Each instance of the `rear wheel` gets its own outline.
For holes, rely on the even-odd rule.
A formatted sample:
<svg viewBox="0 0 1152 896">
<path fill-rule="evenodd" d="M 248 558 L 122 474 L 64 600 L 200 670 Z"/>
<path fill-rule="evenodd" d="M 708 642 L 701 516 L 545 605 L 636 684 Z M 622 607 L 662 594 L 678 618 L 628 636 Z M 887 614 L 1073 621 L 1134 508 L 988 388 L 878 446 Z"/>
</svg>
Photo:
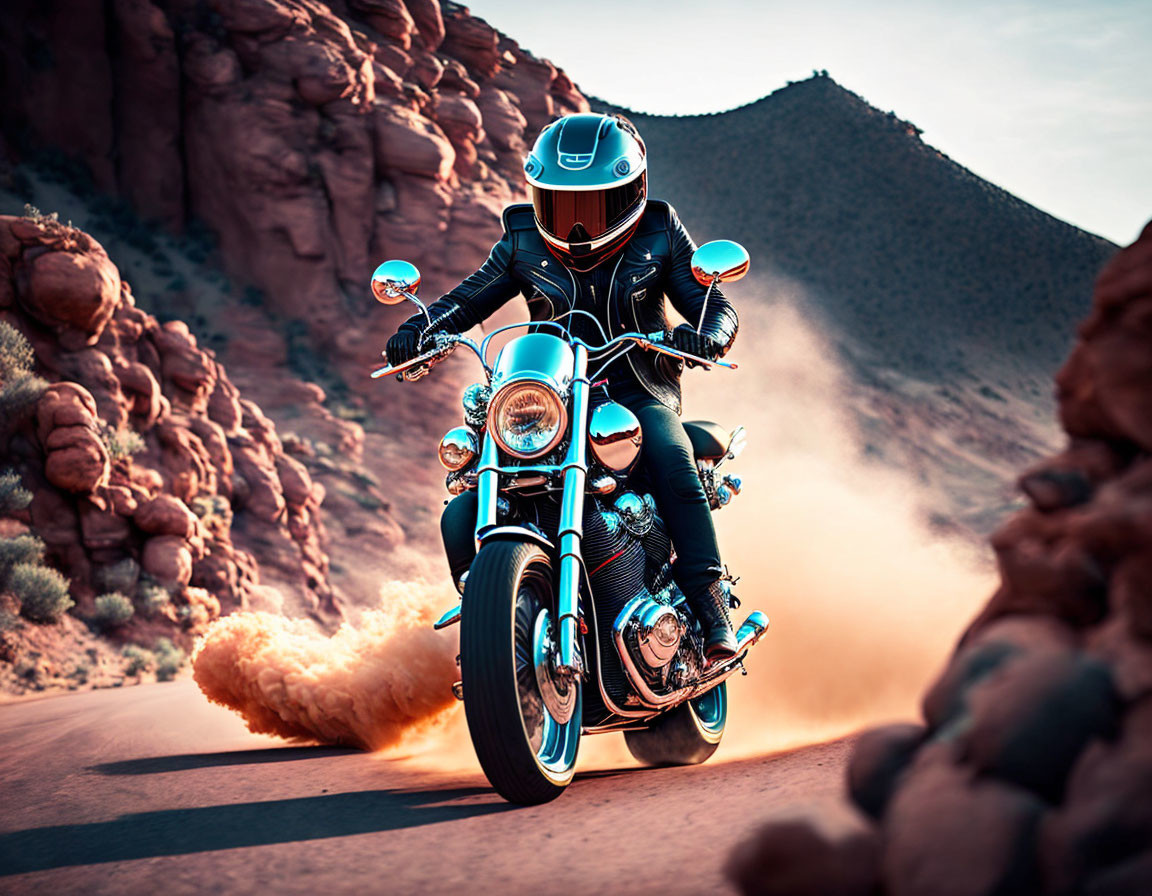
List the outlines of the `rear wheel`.
<svg viewBox="0 0 1152 896">
<path fill-rule="evenodd" d="M 718 748 L 726 725 L 727 707 L 726 683 L 722 682 L 709 691 L 680 705 L 660 716 L 645 730 L 625 732 L 626 745 L 635 759 L 648 765 L 690 765 L 705 762 Z"/>
<path fill-rule="evenodd" d="M 581 690 L 579 681 L 567 682 L 552 675 L 553 644 L 555 639 L 553 574 L 548 556 L 534 544 L 496 541 L 483 547 L 470 567 L 463 596 L 460 639 L 463 694 L 469 732 L 482 769 L 492 786 L 508 801 L 533 805 L 554 799 L 566 788 L 574 773 L 581 731 Z"/>
</svg>

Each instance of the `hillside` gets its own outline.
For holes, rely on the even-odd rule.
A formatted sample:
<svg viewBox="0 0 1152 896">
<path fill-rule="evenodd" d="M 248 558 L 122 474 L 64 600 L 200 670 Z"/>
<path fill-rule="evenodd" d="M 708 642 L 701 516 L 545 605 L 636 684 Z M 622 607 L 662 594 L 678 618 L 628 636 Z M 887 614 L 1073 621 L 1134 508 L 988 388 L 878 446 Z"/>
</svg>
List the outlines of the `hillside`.
<svg viewBox="0 0 1152 896">
<path fill-rule="evenodd" d="M 980 178 L 923 142 L 915 125 L 880 111 L 824 74 L 792 84 L 750 105 L 715 115 L 673 117 L 624 112 L 636 123 L 650 148 L 651 192 L 670 199 L 701 240 L 727 234 L 745 243 L 760 266 L 801 282 L 810 295 L 810 309 L 872 359 L 909 376 L 968 375 L 989 379 L 991 386 L 1045 392 L 1051 375 L 1069 349 L 1076 322 L 1085 314 L 1094 276 L 1116 246 L 1055 219 Z"/>
<path fill-rule="evenodd" d="M 753 258 L 751 285 L 735 290 L 743 301 L 790 302 L 826 337 L 846 371 L 847 395 L 866 453 L 902 467 L 941 495 L 933 510 L 940 523 L 986 534 L 1011 504 L 1013 471 L 1057 447 L 1050 382 L 1086 309 L 1094 276 L 1116 246 L 1049 216 L 973 174 L 926 143 L 914 125 L 875 108 L 822 72 L 738 109 L 713 115 L 652 116 L 593 100 L 593 107 L 624 111 L 637 125 L 649 147 L 651 193 L 671 200 L 698 241 L 730 237 L 745 244 Z"/>
</svg>

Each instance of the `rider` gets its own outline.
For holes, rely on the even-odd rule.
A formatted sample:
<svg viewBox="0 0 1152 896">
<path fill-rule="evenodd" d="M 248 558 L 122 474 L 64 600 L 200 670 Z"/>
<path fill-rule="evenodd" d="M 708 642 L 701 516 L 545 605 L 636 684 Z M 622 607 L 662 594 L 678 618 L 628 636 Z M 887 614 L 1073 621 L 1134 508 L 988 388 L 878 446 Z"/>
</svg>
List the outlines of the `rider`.
<svg viewBox="0 0 1152 896">
<path fill-rule="evenodd" d="M 386 345 L 388 362 L 399 365 L 421 353 L 424 339 L 434 332 L 461 333 L 480 323 L 516 294 L 524 294 L 533 320 L 553 319 L 574 308 L 590 312 L 609 334 L 666 331 L 665 295 L 688 322 L 672 330 L 670 342 L 676 349 L 712 360 L 725 354 L 735 338 L 739 320 L 729 301 L 715 288 L 709 296 L 692 274 L 690 261 L 695 245 L 668 202 L 647 198 L 647 149 L 633 125 L 620 115 L 576 114 L 557 119 L 543 129 L 523 165 L 533 204 L 512 204 L 503 213 L 504 234 L 480 269 L 429 307 L 431 326 L 422 314 L 408 319 Z M 642 461 L 651 480 L 655 501 L 677 554 L 673 575 L 705 629 L 706 654 L 713 662 L 735 654 L 736 645 L 716 537 L 708 502 L 696 469 L 692 448 L 681 423 L 680 360 L 641 351 L 626 351 L 597 373 L 611 398 L 633 410 L 643 427 Z M 472 558 L 475 497 L 466 491 L 445 510 L 442 527 L 453 575 L 458 578 Z M 565 317 L 573 334 L 595 345 L 605 341 L 599 326 L 584 314 Z"/>
</svg>

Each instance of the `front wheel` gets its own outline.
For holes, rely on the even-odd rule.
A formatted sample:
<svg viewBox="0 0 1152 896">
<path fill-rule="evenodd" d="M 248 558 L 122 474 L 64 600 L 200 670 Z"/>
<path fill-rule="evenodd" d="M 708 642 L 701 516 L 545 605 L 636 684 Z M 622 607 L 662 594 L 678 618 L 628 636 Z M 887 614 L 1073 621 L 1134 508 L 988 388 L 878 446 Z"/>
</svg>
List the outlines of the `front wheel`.
<svg viewBox="0 0 1152 896">
<path fill-rule="evenodd" d="M 718 747 L 726 725 L 727 707 L 726 683 L 722 682 L 709 691 L 678 706 L 660 716 L 644 730 L 625 731 L 626 744 L 633 757 L 644 764 L 656 766 L 700 764 L 708 759 Z"/>
<path fill-rule="evenodd" d="M 483 547 L 471 565 L 462 599 L 460 657 L 465 713 L 472 743 L 484 773 L 497 792 L 512 803 L 540 804 L 559 797 L 573 777 L 581 732 L 582 693 L 579 681 L 567 682 L 551 675 L 555 636 L 553 574 L 548 556 L 536 544 L 496 541 Z"/>
</svg>

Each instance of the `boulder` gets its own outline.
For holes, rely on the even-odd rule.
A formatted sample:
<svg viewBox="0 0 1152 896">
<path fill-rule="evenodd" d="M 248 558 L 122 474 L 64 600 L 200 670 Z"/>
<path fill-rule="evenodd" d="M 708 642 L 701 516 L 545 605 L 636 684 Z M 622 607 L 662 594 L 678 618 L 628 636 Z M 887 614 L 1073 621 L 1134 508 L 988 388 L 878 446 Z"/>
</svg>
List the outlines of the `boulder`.
<svg viewBox="0 0 1152 896">
<path fill-rule="evenodd" d="M 1086 880 L 1106 878 L 1111 871 L 1120 871 L 1126 863 L 1142 859 L 1152 841 L 1152 701 L 1145 699 L 1133 707 L 1126 716 L 1119 739 L 1114 743 L 1099 742 L 1086 750 L 1077 762 L 1069 779 L 1063 803 L 1046 822 L 1041 838 L 1041 856 L 1048 888 L 1055 893 L 1087 892 Z"/>
<path fill-rule="evenodd" d="M 735 848 L 725 867 L 726 876 L 746 896 L 870 896 L 878 884 L 881 846 L 877 831 L 857 814 L 838 804 L 830 804 L 811 810 L 807 808 L 778 810 Z"/>
<path fill-rule="evenodd" d="M 1036 832 L 1043 810 L 1043 803 L 1028 792 L 1008 784 L 975 777 L 970 769 L 952 763 L 949 751 L 923 751 L 888 805 L 884 828 L 885 847 L 882 863 L 885 892 L 893 896 L 986 896 L 993 893 L 1033 893 L 1039 891 L 1039 875 L 1035 855 Z"/>
<path fill-rule="evenodd" d="M 181 537 L 169 535 L 160 535 L 148 539 L 144 546 L 141 561 L 142 568 L 162 584 L 172 586 L 187 585 L 191 579 L 193 567 L 193 555 L 188 543 Z"/>
<path fill-rule="evenodd" d="M 377 107 L 373 114 L 376 164 L 380 167 L 418 176 L 447 180 L 451 174 L 455 160 L 455 151 L 451 143 L 438 126 L 412 111 L 394 107 Z"/>
<path fill-rule="evenodd" d="M 185 540 L 191 539 L 197 531 L 199 523 L 195 515 L 184 502 L 169 494 L 162 494 L 140 505 L 133 517 L 134 524 L 142 531 L 150 535 L 168 535 L 177 536 Z"/>
<path fill-rule="evenodd" d="M 120 280 L 118 271 L 101 247 L 93 241 L 88 251 L 47 251 L 30 258 L 26 255 L 16 267 L 17 298 L 23 308 L 40 323 L 55 329 L 64 348 L 73 350 L 95 344 L 113 312 L 120 295 Z"/>
<path fill-rule="evenodd" d="M 859 736 L 854 745 L 847 772 L 847 784 L 850 797 L 861 810 L 874 819 L 881 819 L 889 799 L 901 776 L 925 738 L 925 727 L 915 724 L 901 723 L 870 729 Z"/>
<path fill-rule="evenodd" d="M 45 477 L 56 487 L 75 494 L 89 494 L 99 487 L 107 483 L 110 469 L 108 452 L 101 439 L 97 422 L 95 402 L 87 391 L 77 384 L 63 383 L 52 386 L 44 392 L 37 405 L 37 430 L 45 449 Z"/>
<path fill-rule="evenodd" d="M 960 756 L 976 770 L 1026 788 L 1055 804 L 1061 799 L 1066 776 L 1080 753 L 1093 739 L 1113 736 L 1119 720 L 1120 704 L 1108 666 L 1080 652 L 1032 652 L 994 671 L 968 693 L 969 721 L 959 739 Z"/>
</svg>

